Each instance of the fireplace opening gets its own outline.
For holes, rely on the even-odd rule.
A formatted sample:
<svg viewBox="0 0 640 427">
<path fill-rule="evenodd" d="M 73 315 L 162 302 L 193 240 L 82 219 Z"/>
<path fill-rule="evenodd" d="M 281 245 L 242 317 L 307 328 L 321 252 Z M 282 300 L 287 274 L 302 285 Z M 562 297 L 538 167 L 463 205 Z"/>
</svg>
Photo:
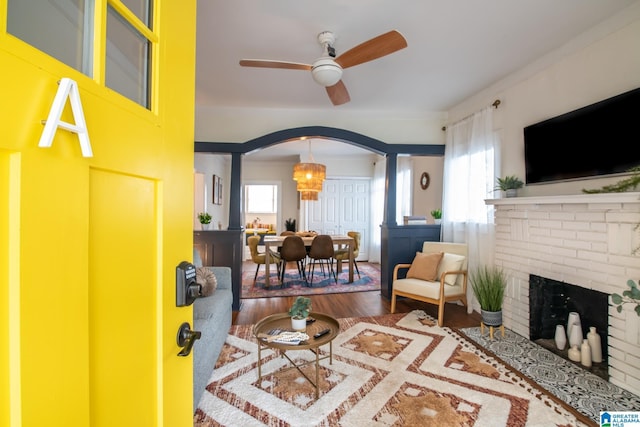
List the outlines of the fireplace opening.
<svg viewBox="0 0 640 427">
<path fill-rule="evenodd" d="M 529 306 L 530 340 L 564 358 L 568 360 L 568 342 L 563 351 L 556 348 L 554 337 L 557 324 L 562 324 L 566 329 L 568 318 L 570 312 L 578 312 L 581 321 L 583 337 L 589 332 L 589 327 L 595 327 L 601 339 L 603 361 L 599 363 L 593 363 L 588 369 L 579 362 L 571 362 L 609 381 L 608 370 L 607 337 L 608 329 L 608 294 L 584 288 L 579 286 L 534 275 L 530 275 L 529 286 Z"/>
</svg>

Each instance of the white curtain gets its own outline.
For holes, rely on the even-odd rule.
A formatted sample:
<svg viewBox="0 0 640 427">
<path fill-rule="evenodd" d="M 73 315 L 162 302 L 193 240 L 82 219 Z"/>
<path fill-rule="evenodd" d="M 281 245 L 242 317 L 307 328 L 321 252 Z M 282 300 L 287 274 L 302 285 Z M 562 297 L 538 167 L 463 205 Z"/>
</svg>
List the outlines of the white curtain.
<svg viewBox="0 0 640 427">
<path fill-rule="evenodd" d="M 397 161 L 396 210 L 396 220 L 397 224 L 403 224 L 404 216 L 408 216 L 412 215 L 412 159 L 408 156 L 398 156 Z"/>
<path fill-rule="evenodd" d="M 385 184 L 386 164 L 383 158 L 374 163 L 374 173 L 371 188 L 371 226 L 369 244 L 369 262 L 379 263 L 381 260 L 381 225 L 383 221 L 385 188 Z"/>
<path fill-rule="evenodd" d="M 493 206 L 485 204 L 484 200 L 493 197 L 496 176 L 499 176 L 499 138 L 493 127 L 493 107 L 488 107 L 474 115 L 447 127 L 444 166 L 442 241 L 468 244 L 468 267 L 470 272 L 480 265 L 493 265 L 494 215 Z M 468 292 L 468 301 L 473 301 L 470 286 Z M 468 307 L 469 312 L 473 307 Z"/>
</svg>

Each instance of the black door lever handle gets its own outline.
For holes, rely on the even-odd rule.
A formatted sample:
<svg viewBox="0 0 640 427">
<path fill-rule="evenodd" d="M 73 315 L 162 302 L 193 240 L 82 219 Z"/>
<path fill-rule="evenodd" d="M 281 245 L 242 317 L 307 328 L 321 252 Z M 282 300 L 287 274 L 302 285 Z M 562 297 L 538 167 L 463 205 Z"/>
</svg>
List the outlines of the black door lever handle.
<svg viewBox="0 0 640 427">
<path fill-rule="evenodd" d="M 178 356 L 185 357 L 189 355 L 196 340 L 201 338 L 201 331 L 191 331 L 189 322 L 184 322 L 180 327 L 178 331 L 177 339 L 177 343 L 179 347 L 183 347 L 182 349 L 178 354 Z"/>
</svg>

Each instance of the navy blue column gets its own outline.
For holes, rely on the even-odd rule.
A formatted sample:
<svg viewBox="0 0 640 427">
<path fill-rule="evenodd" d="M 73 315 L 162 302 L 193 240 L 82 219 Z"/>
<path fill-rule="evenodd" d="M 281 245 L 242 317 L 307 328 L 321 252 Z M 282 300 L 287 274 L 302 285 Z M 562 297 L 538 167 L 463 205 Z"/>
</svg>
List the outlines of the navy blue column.
<svg viewBox="0 0 640 427">
<path fill-rule="evenodd" d="M 397 225 L 396 218 L 396 210 L 397 166 L 397 153 L 391 153 L 386 155 L 386 168 L 385 191 L 385 208 L 383 222 L 384 225 Z"/>
<path fill-rule="evenodd" d="M 243 229 L 243 222 L 241 221 L 242 205 L 241 194 L 242 196 L 242 184 L 241 180 L 242 162 L 242 153 L 232 153 L 231 171 L 230 194 L 229 219 L 229 230 L 238 230 Z"/>
</svg>

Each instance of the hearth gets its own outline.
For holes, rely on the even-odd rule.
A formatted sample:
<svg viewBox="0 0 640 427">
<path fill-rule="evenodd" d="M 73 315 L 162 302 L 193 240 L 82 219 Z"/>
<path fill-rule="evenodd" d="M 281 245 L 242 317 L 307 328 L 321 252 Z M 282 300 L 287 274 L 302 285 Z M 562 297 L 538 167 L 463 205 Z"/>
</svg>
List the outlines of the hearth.
<svg viewBox="0 0 640 427">
<path fill-rule="evenodd" d="M 530 340 L 535 342 L 568 360 L 568 344 L 563 351 L 557 349 L 554 340 L 556 325 L 560 324 L 566 326 L 569 312 L 577 312 L 580 316 L 584 338 L 589 331 L 589 327 L 594 326 L 601 338 L 603 363 L 593 363 L 591 368 L 582 367 L 607 380 L 609 379 L 607 358 L 608 304 L 608 295 L 604 293 L 579 286 L 534 275 L 530 275 L 529 286 L 529 308 Z M 578 362 L 573 362 L 580 366 L 583 366 Z"/>
</svg>

